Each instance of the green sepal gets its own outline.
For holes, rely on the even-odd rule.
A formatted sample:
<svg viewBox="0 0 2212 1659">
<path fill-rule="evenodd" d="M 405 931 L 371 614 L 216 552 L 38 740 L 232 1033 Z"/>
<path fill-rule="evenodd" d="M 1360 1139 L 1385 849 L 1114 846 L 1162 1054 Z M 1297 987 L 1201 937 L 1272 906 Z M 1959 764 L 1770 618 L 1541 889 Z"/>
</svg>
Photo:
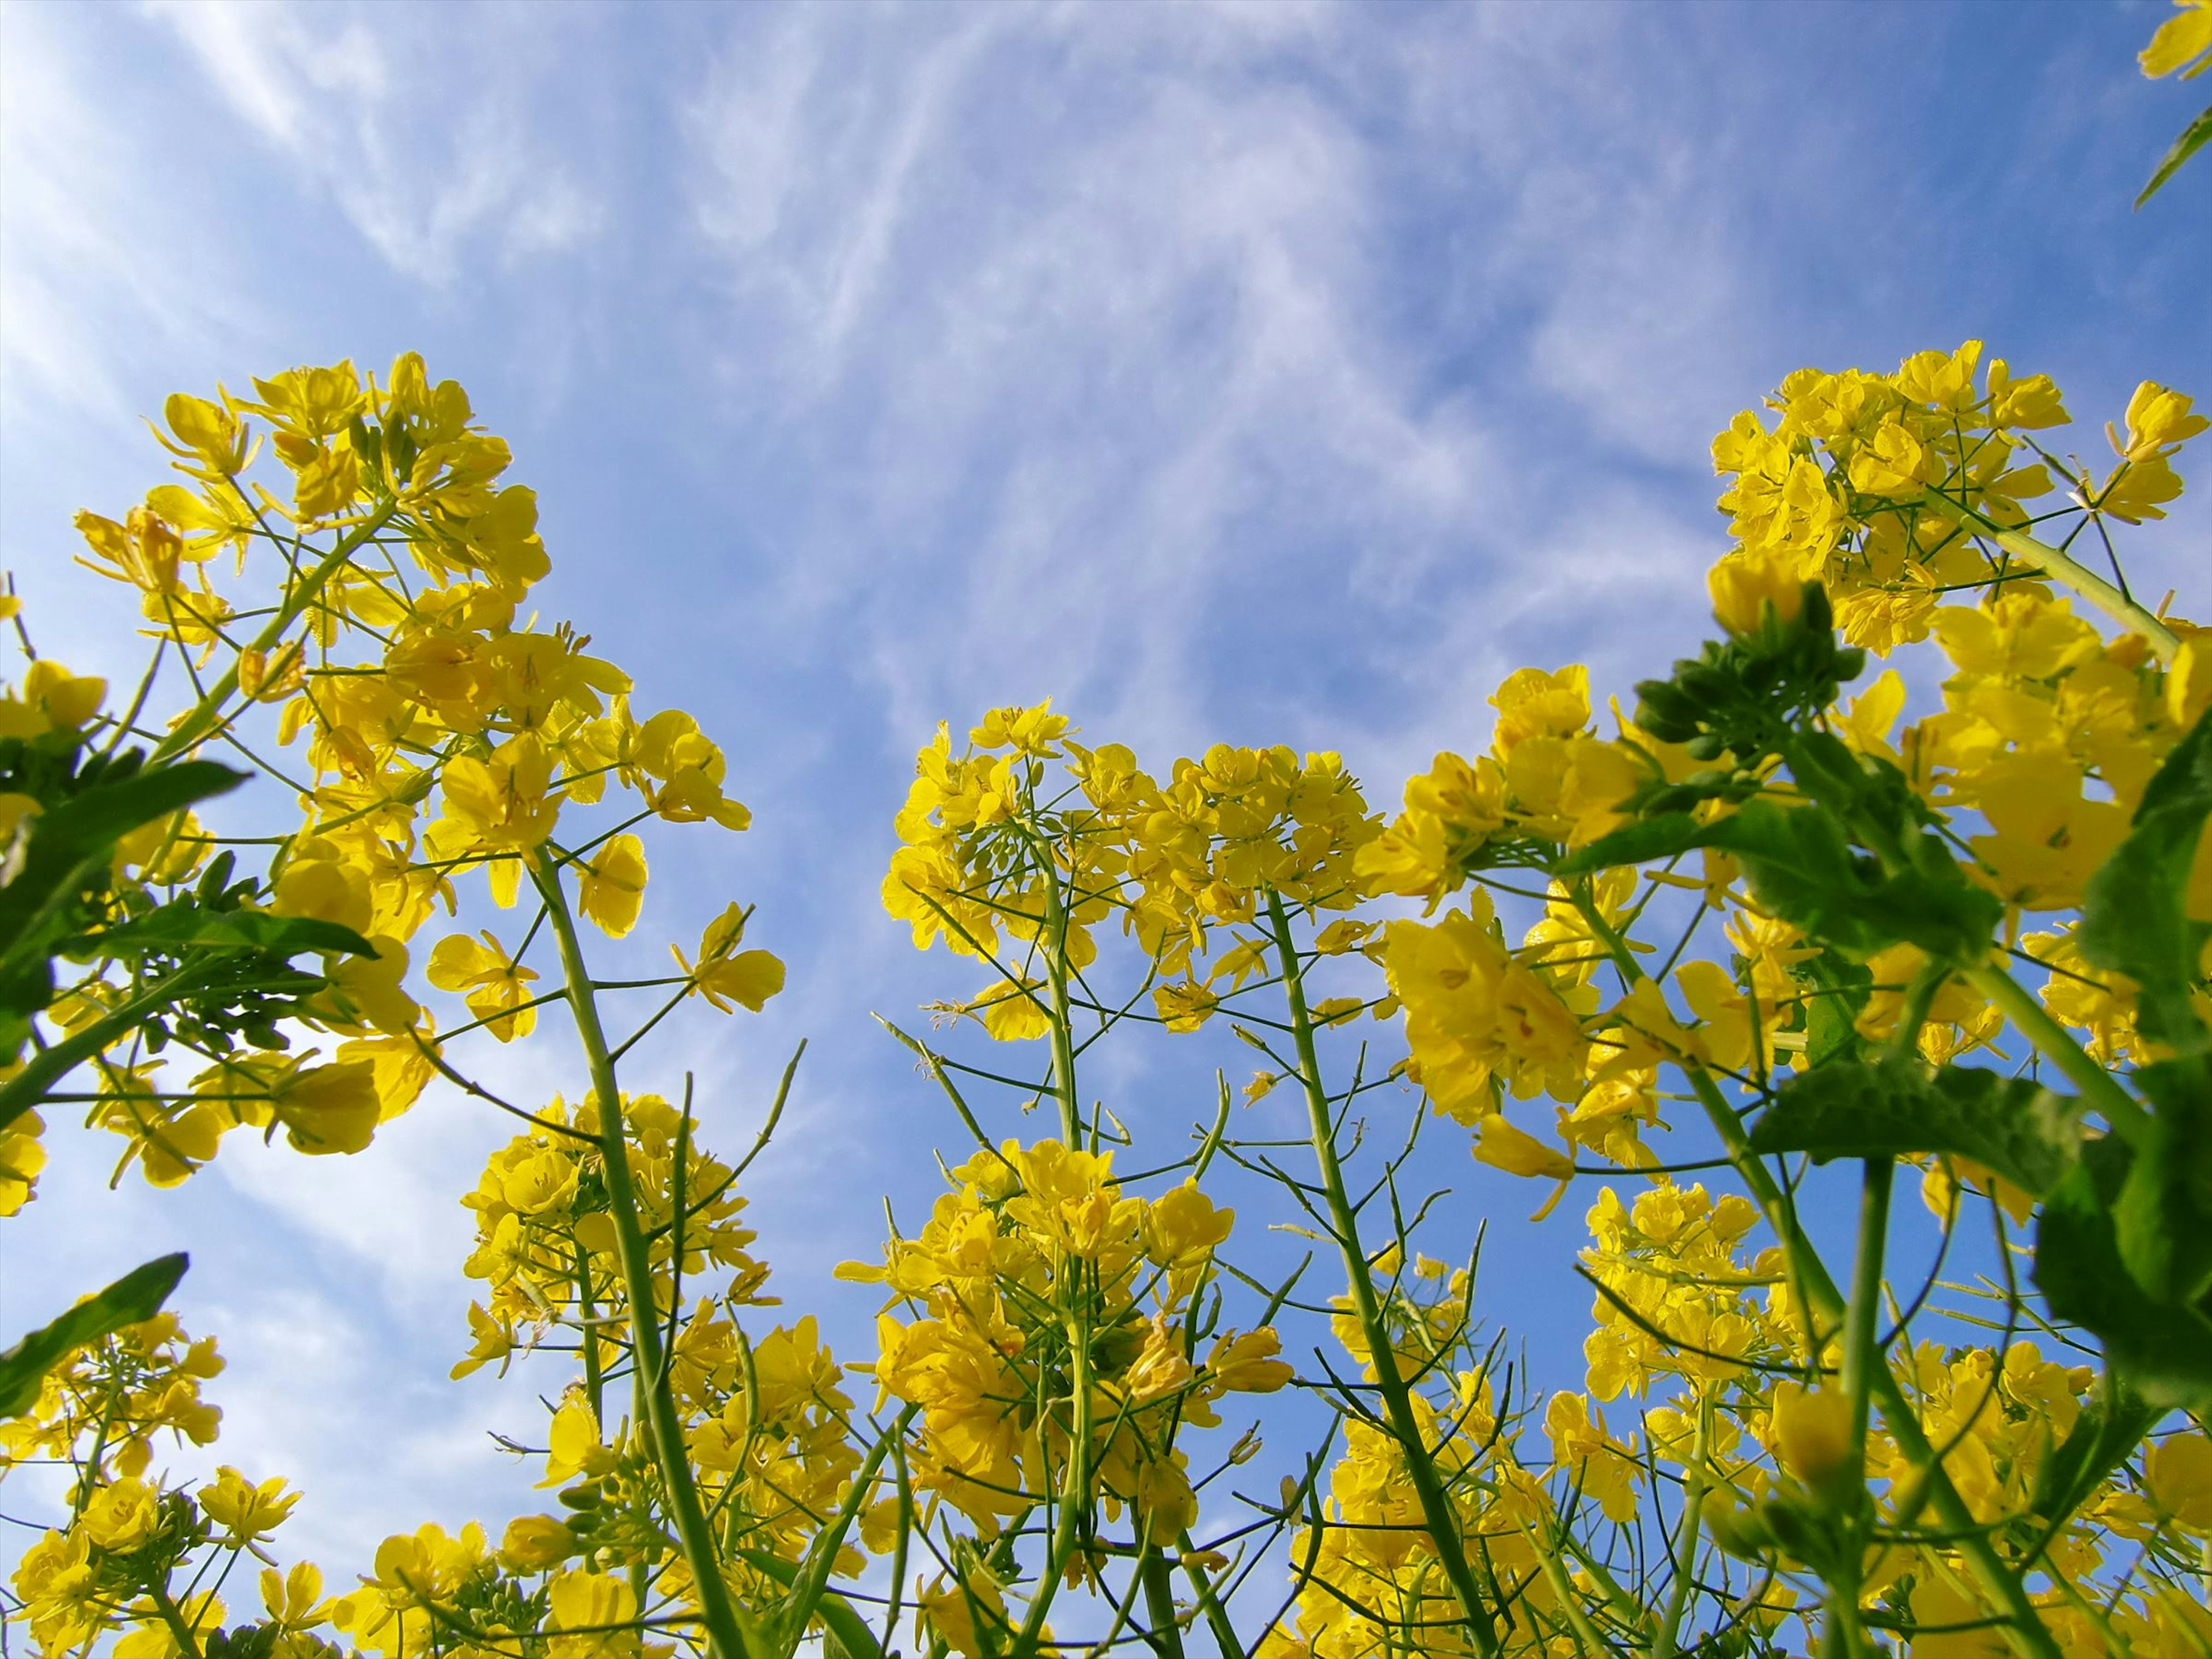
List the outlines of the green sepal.
<svg viewBox="0 0 2212 1659">
<path fill-rule="evenodd" d="M 45 1375 L 70 1354 L 122 1328 L 155 1317 L 185 1273 L 190 1261 L 187 1254 L 179 1252 L 149 1261 L 79 1303 L 49 1323 L 32 1332 L 0 1356 L 0 1419 L 21 1416 L 32 1407 Z"/>
</svg>

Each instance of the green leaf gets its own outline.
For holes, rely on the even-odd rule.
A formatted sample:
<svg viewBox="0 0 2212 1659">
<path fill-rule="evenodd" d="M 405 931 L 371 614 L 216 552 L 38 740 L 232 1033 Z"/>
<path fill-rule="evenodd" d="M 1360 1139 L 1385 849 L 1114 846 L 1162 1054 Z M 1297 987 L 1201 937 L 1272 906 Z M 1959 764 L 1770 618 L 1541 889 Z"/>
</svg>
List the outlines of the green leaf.
<svg viewBox="0 0 2212 1659">
<path fill-rule="evenodd" d="M 1707 846 L 1735 853 L 1760 904 L 1848 957 L 1860 961 L 1893 943 L 1908 942 L 1946 961 L 1978 958 L 2003 913 L 1996 896 L 1969 883 L 1954 861 L 1936 871 L 1911 870 L 1889 877 L 1852 847 L 1834 812 L 1813 804 L 1787 808 L 1757 799 L 1729 816 L 1701 825 L 1690 812 L 1660 813 L 1602 837 L 1555 866 L 1554 874 L 1568 878 L 1607 866 L 1669 857 Z"/>
<path fill-rule="evenodd" d="M 1806 1152 L 1819 1163 L 1838 1158 L 1877 1158 L 1913 1153 L 1947 1153 L 1972 1159 L 2023 1190 L 2041 1198 L 2059 1183 L 2081 1157 L 2080 1102 L 2056 1094 L 2027 1079 L 2007 1078 L 1981 1068 L 1945 1067 L 1931 1082 L 1912 1066 L 1850 1061 L 1815 1067 L 1785 1082 L 1751 1134 L 1751 1146 L 1758 1152 Z"/>
<path fill-rule="evenodd" d="M 2053 1523 L 2065 1521 L 2125 1461 L 2166 1409 L 2147 1401 L 2109 1367 L 2100 1379 L 2097 1395 L 2081 1409 L 2065 1440 L 2042 1462 L 2029 1502 L 2029 1511 Z"/>
<path fill-rule="evenodd" d="M 1964 961 L 1981 955 L 2002 912 L 1996 896 L 1968 883 L 1954 864 L 1943 877 L 1913 869 L 1889 878 L 1851 847 L 1834 815 L 1815 805 L 1787 809 L 1757 800 L 1710 828 L 1704 842 L 1735 853 L 1754 895 L 1764 906 L 1844 955 L 1861 960 L 1896 942 L 1911 942 L 1936 957 Z"/>
<path fill-rule="evenodd" d="M 112 842 L 131 831 L 180 809 L 239 787 L 248 775 L 207 761 L 185 761 L 143 769 L 123 778 L 98 784 L 43 815 L 36 823 L 35 833 L 90 845 Z"/>
<path fill-rule="evenodd" d="M 2150 199 L 2198 149 L 2212 140 L 2212 107 L 2206 108 L 2179 136 L 2133 204 L 2138 210 Z"/>
<path fill-rule="evenodd" d="M 120 956 L 149 949 L 179 952 L 191 948 L 246 948 L 286 957 L 308 951 L 374 956 L 376 950 L 366 939 L 340 924 L 308 917 L 282 917 L 249 909 L 210 910 L 191 899 L 179 899 L 136 920 L 104 931 L 84 943 L 105 955 Z"/>
<path fill-rule="evenodd" d="M 0 1419 L 21 1416 L 31 1408 L 46 1374 L 70 1353 L 124 1328 L 154 1317 L 187 1269 L 188 1255 L 178 1252 L 143 1264 L 21 1340 L 0 1356 Z"/>
<path fill-rule="evenodd" d="M 1553 870 L 1559 877 L 1569 878 L 1610 867 L 1674 857 L 1707 843 L 1705 837 L 1709 827 L 1689 812 L 1665 812 L 1632 823 L 1599 839 L 1571 854 Z"/>
<path fill-rule="evenodd" d="M 1805 1060 L 1808 1070 L 1834 1060 L 1856 1059 L 1862 1045 L 1855 1023 L 1869 999 L 1872 975 L 1865 967 L 1826 951 L 1802 965 L 1801 977 L 1815 988 L 1804 1001 L 1806 1036 Z"/>
<path fill-rule="evenodd" d="M 106 883 L 105 867 L 119 837 L 168 813 L 237 787 L 246 775 L 211 763 L 193 761 L 143 770 L 94 786 L 33 819 L 21 866 L 0 887 L 0 1008 L 17 1015 L 36 1012 L 51 994 L 51 975 L 44 967 L 58 938 L 73 927 L 83 890 Z"/>
<path fill-rule="evenodd" d="M 2145 1142 L 2138 1147 L 2112 1211 L 2118 1250 L 2135 1283 L 2154 1301 L 2169 1305 L 2194 1304 L 2212 1290 L 2212 1060 L 2198 1055 L 2137 1068 L 2131 1080 L 2160 1109 L 2148 1118 Z"/>
<path fill-rule="evenodd" d="M 2191 994 L 2211 925 L 2189 920 L 2185 896 L 2202 827 L 2212 810 L 2212 710 L 2208 710 L 2166 758 L 2146 789 L 2129 835 L 2089 880 L 2075 939 L 2083 957 L 2095 966 L 2125 975 L 2139 984 L 2138 1025 L 2145 1036 L 2182 1054 L 2212 1052 L 2212 1034 L 2191 1006 Z"/>
<path fill-rule="evenodd" d="M 2201 1410 L 2212 1408 L 2212 1319 L 2204 1308 L 2166 1306 L 2152 1299 L 2131 1278 L 2120 1255 L 2109 1205 L 2126 1176 L 2127 1149 L 2110 1139 L 2094 1143 L 2095 1156 L 2087 1156 L 2047 1197 L 2039 1218 L 2033 1274 L 2053 1315 L 2100 1337 L 2109 1362 L 2151 1406 Z"/>
</svg>

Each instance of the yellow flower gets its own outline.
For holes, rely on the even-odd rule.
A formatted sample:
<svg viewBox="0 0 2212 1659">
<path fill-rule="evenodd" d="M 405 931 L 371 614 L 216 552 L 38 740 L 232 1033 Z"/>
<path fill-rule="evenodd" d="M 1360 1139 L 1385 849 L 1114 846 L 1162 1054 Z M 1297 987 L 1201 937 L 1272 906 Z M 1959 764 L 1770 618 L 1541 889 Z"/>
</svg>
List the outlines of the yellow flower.
<svg viewBox="0 0 2212 1659">
<path fill-rule="evenodd" d="M 2180 70 L 2183 81 L 2195 77 L 2212 64 L 2212 0 L 2173 0 L 2181 14 L 2166 20 L 2138 57 L 2143 75 L 2149 78 L 2161 78 Z"/>
<path fill-rule="evenodd" d="M 372 1064 L 359 1060 L 301 1069 L 285 1079 L 270 1094 L 270 1105 L 277 1121 L 284 1125 L 289 1142 L 297 1150 L 309 1154 L 351 1153 L 365 1149 L 384 1113 Z"/>
<path fill-rule="evenodd" d="M 286 1519 L 301 1495 L 297 1492 L 285 1492 L 286 1481 L 277 1476 L 257 1485 L 249 1482 L 234 1466 L 218 1466 L 216 1482 L 200 1487 L 196 1501 L 210 1521 L 224 1528 L 227 1541 L 236 1547 L 252 1547 L 263 1541 Z"/>
<path fill-rule="evenodd" d="M 584 866 L 580 883 L 580 908 L 611 938 L 623 938 L 635 926 L 648 873 L 641 841 L 634 834 L 622 834 L 607 842 Z"/>
<path fill-rule="evenodd" d="M 521 1573 L 534 1573 L 551 1567 L 579 1552 L 575 1535 L 565 1523 L 553 1516 L 538 1515 L 519 1517 L 509 1522 L 502 1539 L 500 1552 L 502 1561 L 511 1571 Z"/>
<path fill-rule="evenodd" d="M 611 1455 L 602 1443 L 598 1419 L 580 1394 L 568 1397 L 555 1413 L 550 1426 L 546 1479 L 538 1484 L 546 1487 L 560 1486 L 579 1473 L 590 1473 L 608 1462 Z"/>
<path fill-rule="evenodd" d="M 733 902 L 702 932 L 696 968 L 672 945 L 670 951 L 679 966 L 692 980 L 692 988 L 723 1013 L 732 1012 L 733 1003 L 759 1012 L 767 1000 L 780 993 L 787 981 L 784 963 L 766 950 L 738 951 L 750 912 Z"/>
<path fill-rule="evenodd" d="M 1000 980 L 958 1008 L 960 1012 L 975 1015 L 994 1040 L 1004 1042 L 1029 1040 L 1046 1035 L 1051 1029 L 1050 1012 L 1039 994 L 1045 988 L 1042 981 L 1024 977 L 1019 980 Z"/>
<path fill-rule="evenodd" d="M 1563 1195 L 1575 1174 L 1573 1162 L 1565 1153 L 1540 1141 L 1509 1122 L 1501 1114 L 1492 1112 L 1481 1118 L 1473 1153 L 1478 1161 L 1519 1176 L 1556 1180 L 1559 1187 L 1531 1219 L 1543 1219 Z"/>
<path fill-rule="evenodd" d="M 28 665 L 19 690 L 0 696 L 0 738 L 35 738 L 51 731 L 76 731 L 97 712 L 105 697 L 106 682 L 100 678 L 76 676 L 51 659 L 42 658 Z"/>
<path fill-rule="evenodd" d="M 127 1476 L 100 1489 L 85 1506 L 76 1524 L 88 1538 L 102 1549 L 118 1552 L 131 1551 L 147 1541 L 161 1528 L 160 1489 L 135 1476 Z"/>
<path fill-rule="evenodd" d="M 528 1035 L 535 1027 L 536 1009 L 521 1006 L 532 1000 L 528 986 L 538 978 L 537 972 L 511 959 L 492 934 L 484 931 L 476 939 L 457 934 L 441 940 L 433 951 L 425 973 L 429 983 L 442 990 L 464 993 L 466 1004 L 497 1040 L 504 1042 Z"/>
<path fill-rule="evenodd" d="M 1778 623 L 1794 623 L 1802 611 L 1803 584 L 1790 563 L 1769 557 L 1732 553 L 1717 562 L 1708 573 L 1708 585 L 1715 617 L 1731 633 L 1740 636 L 1755 634 L 1761 627 L 1770 605 Z"/>
<path fill-rule="evenodd" d="M 558 804 L 545 799 L 551 777 L 551 763 L 538 738 L 526 732 L 502 743 L 486 760 L 463 755 L 447 763 L 441 776 L 448 814 L 474 834 L 483 846 L 518 851 L 537 847 L 550 834 L 558 815 Z"/>
<path fill-rule="evenodd" d="M 2160 1509 L 2188 1530 L 2212 1534 L 2212 1435 L 2185 1430 L 2159 1442 L 2146 1456 L 2146 1469 L 2151 1491 Z"/>
</svg>

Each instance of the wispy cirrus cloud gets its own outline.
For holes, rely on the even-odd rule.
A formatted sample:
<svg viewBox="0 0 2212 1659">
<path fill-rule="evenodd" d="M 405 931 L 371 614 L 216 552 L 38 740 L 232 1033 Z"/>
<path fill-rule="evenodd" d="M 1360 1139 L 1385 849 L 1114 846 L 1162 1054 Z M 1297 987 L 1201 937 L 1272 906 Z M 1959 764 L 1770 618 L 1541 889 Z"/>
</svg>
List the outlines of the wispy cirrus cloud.
<svg viewBox="0 0 2212 1659">
<path fill-rule="evenodd" d="M 1698 464 L 1711 390 L 1743 368 L 1712 337 L 1756 333 L 1747 258 L 1695 149 L 1662 100 L 1559 96 L 1563 76 L 1601 82 L 1638 50 L 1619 14 L 1430 13 L 1382 33 L 1334 8 L 1221 7 L 1200 15 L 995 9 L 906 17 L 806 10 L 738 27 L 690 110 L 695 222 L 724 268 L 721 354 L 738 420 L 773 404 L 830 485 L 777 526 L 793 548 L 781 600 L 793 615 L 866 635 L 890 726 L 913 732 L 943 711 L 1056 690 L 1121 735 L 1185 746 L 1232 723 L 1246 737 L 1342 731 L 1348 700 L 1379 735 L 1421 713 L 1362 704 L 1436 673 L 1422 650 L 1453 651 L 1450 617 L 1512 615 L 1571 648 L 1595 592 L 1627 595 L 1691 533 L 1679 502 L 1646 480 L 1608 483 L 1613 545 L 1589 525 L 1589 446 Z M 1273 632 L 1284 661 L 1334 663 L 1324 679 L 1273 668 L 1258 641 Z M 1577 538 L 1572 592 L 1537 554 Z"/>
<path fill-rule="evenodd" d="M 145 14 L 175 32 L 227 106 L 337 205 L 361 235 L 397 270 L 434 285 L 453 283 L 471 258 L 504 262 L 574 249 L 599 230 L 605 209 L 587 155 L 566 136 L 587 122 L 592 83 L 566 47 L 599 26 L 588 14 L 573 21 L 567 10 L 492 5 L 457 9 L 232 3 L 228 0 L 145 0 Z"/>
</svg>

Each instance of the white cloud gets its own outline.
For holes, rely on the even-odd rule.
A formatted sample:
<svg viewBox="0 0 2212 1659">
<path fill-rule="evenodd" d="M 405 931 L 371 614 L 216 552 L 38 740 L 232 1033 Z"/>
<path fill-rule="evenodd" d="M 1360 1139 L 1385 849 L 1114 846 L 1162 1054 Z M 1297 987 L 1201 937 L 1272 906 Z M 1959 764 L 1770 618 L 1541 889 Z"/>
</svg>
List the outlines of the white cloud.
<svg viewBox="0 0 2212 1659">
<path fill-rule="evenodd" d="M 228 264 L 218 245 L 194 233 L 193 203 L 148 186 L 148 136 L 113 119 L 91 89 L 99 83 L 86 52 L 37 7 L 10 12 L 0 68 L 0 406 L 12 429 L 36 410 L 67 410 L 117 428 L 133 420 L 115 338 L 119 333 L 173 350 L 187 341 L 234 335 L 242 320 L 227 297 Z"/>
<path fill-rule="evenodd" d="M 362 236 L 398 270 L 434 285 L 455 281 L 466 252 L 486 248 L 502 261 L 572 249 L 592 236 L 604 217 L 595 188 L 576 176 L 573 155 L 550 129 L 556 111 L 574 120 L 578 76 L 557 90 L 545 82 L 557 70 L 552 43 L 564 33 L 558 14 L 538 8 L 416 10 L 190 0 L 146 0 L 145 11 L 175 31 L 228 105 L 335 201 Z"/>
<path fill-rule="evenodd" d="M 823 486 L 789 524 L 781 601 L 790 617 L 866 639 L 890 729 L 918 734 L 942 713 L 1056 691 L 1097 731 L 1158 746 L 1205 741 L 1256 699 L 1272 711 L 1268 738 L 1343 719 L 1341 678 L 1325 690 L 1276 665 L 1314 655 L 1364 666 L 1371 686 L 1407 685 L 1428 662 L 1406 640 L 1478 632 L 1494 648 L 1502 620 L 1577 651 L 1633 623 L 1655 544 L 1675 555 L 1696 534 L 1660 489 L 1588 484 L 1623 454 L 1698 475 L 1708 434 L 1745 398 L 1763 330 L 1708 124 L 1684 118 L 1665 78 L 1628 72 L 1640 46 L 1615 12 L 1429 14 L 1401 31 L 1367 31 L 1340 9 L 1223 8 L 1205 14 L 991 9 L 930 15 L 893 31 L 818 9 L 738 27 L 690 111 L 696 223 L 726 271 L 727 326 L 716 341 L 741 417 L 797 422 Z M 1376 729 L 1437 724 L 1410 693 Z"/>
</svg>

